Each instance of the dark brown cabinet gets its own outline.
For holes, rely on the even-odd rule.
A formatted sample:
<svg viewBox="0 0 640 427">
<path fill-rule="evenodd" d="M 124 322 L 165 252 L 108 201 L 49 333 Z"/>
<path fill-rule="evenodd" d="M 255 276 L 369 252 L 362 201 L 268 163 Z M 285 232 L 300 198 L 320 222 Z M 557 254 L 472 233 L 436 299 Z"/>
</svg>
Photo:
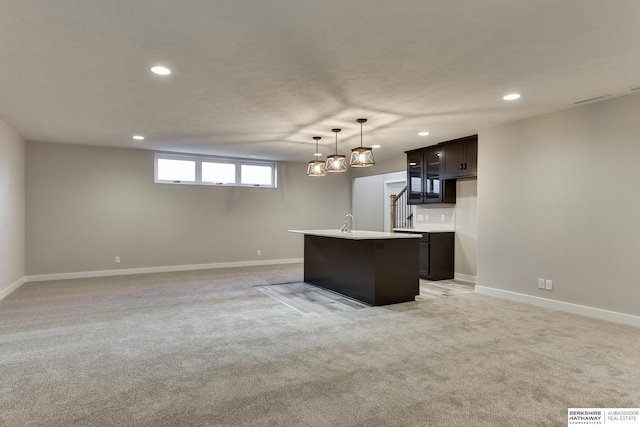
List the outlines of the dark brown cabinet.
<svg viewBox="0 0 640 427">
<path fill-rule="evenodd" d="M 408 204 L 454 203 L 455 203 L 455 182 L 448 183 L 442 179 L 443 165 L 442 161 L 443 155 L 443 148 L 436 146 L 406 152 L 407 156 L 407 182 Z"/>
<path fill-rule="evenodd" d="M 472 177 L 477 177 L 477 164 L 478 142 L 477 134 L 472 136 L 466 137 L 440 144 L 443 150 L 443 170 L 442 175 L 443 179 L 450 179 Z"/>
<path fill-rule="evenodd" d="M 472 178 L 477 177 L 478 136 L 475 135 L 441 143 L 437 145 L 414 150 L 407 151 L 407 182 L 408 204 L 412 205 L 423 204 L 456 204 L 456 178 Z"/>
<path fill-rule="evenodd" d="M 419 274 L 420 278 L 431 280 L 454 279 L 454 232 L 415 232 L 423 235 L 419 244 Z"/>
</svg>

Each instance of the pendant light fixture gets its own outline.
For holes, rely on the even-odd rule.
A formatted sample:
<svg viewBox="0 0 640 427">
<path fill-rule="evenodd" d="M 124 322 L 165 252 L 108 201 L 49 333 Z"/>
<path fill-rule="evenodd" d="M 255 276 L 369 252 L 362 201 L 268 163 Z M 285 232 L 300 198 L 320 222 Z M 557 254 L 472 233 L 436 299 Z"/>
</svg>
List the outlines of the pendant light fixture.
<svg viewBox="0 0 640 427">
<path fill-rule="evenodd" d="M 327 157 L 325 166 L 326 172 L 343 172 L 347 171 L 346 159 L 344 155 L 337 154 L 337 135 L 342 129 L 331 129 L 335 134 L 335 148 L 336 146 L 335 154 Z"/>
<path fill-rule="evenodd" d="M 324 161 L 320 160 L 316 157 L 313 161 L 310 161 L 308 166 L 307 173 L 308 176 L 325 176 L 326 174 L 325 165 Z M 312 138 L 316 141 L 316 148 L 314 156 L 319 156 L 318 147 L 318 141 L 322 138 L 317 136 Z"/>
<path fill-rule="evenodd" d="M 363 147 L 362 142 L 362 127 L 363 123 L 367 122 L 367 119 L 361 118 L 356 121 L 360 123 L 361 129 L 361 143 L 360 147 L 352 149 L 350 160 L 350 165 L 353 167 L 368 167 L 374 165 L 375 163 L 373 155 L 372 148 L 368 147 Z"/>
</svg>

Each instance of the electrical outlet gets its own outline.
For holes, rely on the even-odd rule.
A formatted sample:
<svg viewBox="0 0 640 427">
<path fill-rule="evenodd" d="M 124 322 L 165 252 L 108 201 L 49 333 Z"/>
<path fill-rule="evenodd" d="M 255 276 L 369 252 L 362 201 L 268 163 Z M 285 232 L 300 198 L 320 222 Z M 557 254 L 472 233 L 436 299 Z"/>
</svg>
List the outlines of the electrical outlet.
<svg viewBox="0 0 640 427">
<path fill-rule="evenodd" d="M 261 255 L 261 251 L 259 248 L 257 251 L 257 255 L 260 256 Z"/>
<path fill-rule="evenodd" d="M 552 280 L 547 280 L 549 279 L 545 280 L 545 289 L 550 291 L 553 290 L 553 284 Z"/>
<path fill-rule="evenodd" d="M 539 278 L 538 281 L 538 288 L 541 289 L 545 289 L 545 279 L 541 278 Z"/>
<path fill-rule="evenodd" d="M 116 256 L 115 259 L 115 263 L 120 263 L 120 256 Z"/>
</svg>

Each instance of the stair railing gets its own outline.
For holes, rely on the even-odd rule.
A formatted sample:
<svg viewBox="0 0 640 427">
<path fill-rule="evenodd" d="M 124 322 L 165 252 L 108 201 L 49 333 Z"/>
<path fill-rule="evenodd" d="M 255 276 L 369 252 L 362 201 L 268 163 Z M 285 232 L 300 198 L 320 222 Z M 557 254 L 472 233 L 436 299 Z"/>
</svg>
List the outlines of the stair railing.
<svg viewBox="0 0 640 427">
<path fill-rule="evenodd" d="M 407 187 L 405 186 L 398 195 L 390 195 L 390 225 L 391 231 L 396 228 L 412 228 L 413 213 L 411 211 L 410 207 L 407 203 Z"/>
</svg>

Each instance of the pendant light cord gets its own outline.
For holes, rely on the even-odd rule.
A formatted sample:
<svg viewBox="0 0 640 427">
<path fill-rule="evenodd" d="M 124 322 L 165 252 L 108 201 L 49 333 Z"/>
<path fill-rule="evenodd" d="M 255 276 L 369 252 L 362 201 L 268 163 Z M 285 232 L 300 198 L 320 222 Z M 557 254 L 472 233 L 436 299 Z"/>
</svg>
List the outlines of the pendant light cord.
<svg viewBox="0 0 640 427">
<path fill-rule="evenodd" d="M 335 155 L 338 155 L 337 144 L 337 136 L 339 131 L 340 133 L 341 129 L 337 128 L 331 130 L 335 133 Z"/>
<path fill-rule="evenodd" d="M 363 123 L 367 122 L 367 119 L 365 118 L 362 118 L 355 120 L 360 123 L 361 127 L 361 149 L 363 146 Z"/>
</svg>

